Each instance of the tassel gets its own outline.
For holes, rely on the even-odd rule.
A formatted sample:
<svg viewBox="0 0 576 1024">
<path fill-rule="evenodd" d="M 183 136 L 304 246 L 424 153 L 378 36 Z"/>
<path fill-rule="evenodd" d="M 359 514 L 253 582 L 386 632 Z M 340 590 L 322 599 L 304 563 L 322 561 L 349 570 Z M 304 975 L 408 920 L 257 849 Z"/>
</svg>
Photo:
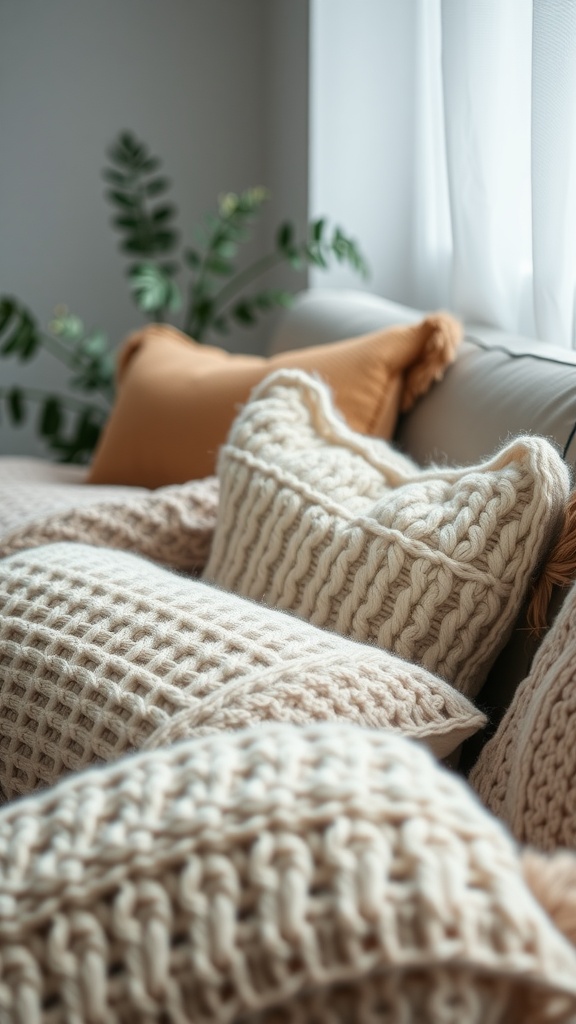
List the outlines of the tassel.
<svg viewBox="0 0 576 1024">
<path fill-rule="evenodd" d="M 522 867 L 525 880 L 533 894 L 546 911 L 556 926 L 576 948 L 576 855 L 564 850 L 548 855 L 541 854 L 528 848 L 522 853 Z"/>
<path fill-rule="evenodd" d="M 554 587 L 567 588 L 576 578 L 576 491 L 569 496 L 566 507 L 564 521 L 560 535 L 539 577 L 534 585 L 527 614 L 528 624 L 531 630 L 539 636 L 548 627 L 547 614 Z"/>
</svg>

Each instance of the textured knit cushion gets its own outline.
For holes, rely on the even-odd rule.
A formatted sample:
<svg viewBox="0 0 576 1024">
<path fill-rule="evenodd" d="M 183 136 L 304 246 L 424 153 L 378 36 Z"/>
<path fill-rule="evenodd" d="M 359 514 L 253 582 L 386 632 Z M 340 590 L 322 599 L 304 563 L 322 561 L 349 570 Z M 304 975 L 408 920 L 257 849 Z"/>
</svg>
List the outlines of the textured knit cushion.
<svg viewBox="0 0 576 1024">
<path fill-rule="evenodd" d="M 390 727 L 424 739 L 442 757 L 485 723 L 484 716 L 443 681 L 376 648 L 355 644 L 289 617 L 160 568 L 134 555 L 73 544 L 57 544 L 17 554 L 0 562 L 0 785 L 8 798 L 54 782 L 65 771 L 78 769 L 98 759 L 110 761 L 127 751 L 216 730 L 238 728 L 271 718 L 299 723 L 329 719 L 345 719 L 376 728 Z"/>
<path fill-rule="evenodd" d="M 563 512 L 568 490 L 568 470 L 549 442 L 536 437 L 518 438 L 485 464 L 468 468 L 423 470 L 397 454 L 387 442 L 364 438 L 350 430 L 333 409 L 327 387 L 298 371 L 278 371 L 259 386 L 233 426 L 219 463 L 221 491 L 217 525 L 205 577 L 228 589 L 295 613 L 319 625 L 364 641 L 374 642 L 443 676 L 468 695 L 474 695 L 512 627 L 532 575 L 546 549 Z"/>
<path fill-rule="evenodd" d="M 506 822 L 518 838 L 548 852 L 560 847 L 576 848 L 576 586 L 570 592 L 558 616 L 536 655 L 529 675 L 521 684 L 495 735 L 485 747 L 471 774 L 471 782 L 487 805 L 495 814 Z"/>
<path fill-rule="evenodd" d="M 152 493 L 135 488 L 113 488 L 85 485 L 75 490 L 81 494 L 68 493 L 59 496 L 65 500 L 59 511 L 45 512 L 51 505 L 40 482 L 33 487 L 35 517 L 26 520 L 0 537 L 0 558 L 17 551 L 57 541 L 72 541 L 133 551 L 166 565 L 185 571 L 199 571 L 206 564 L 214 530 L 218 500 L 218 482 L 215 476 L 185 484 L 161 488 Z M 101 501 L 101 490 L 108 492 L 105 499 Z"/>
<path fill-rule="evenodd" d="M 408 408 L 417 396 L 424 393 L 454 357 L 461 334 L 460 324 L 445 314 L 433 316 L 419 324 L 378 331 L 357 338 L 271 357 L 232 355 L 219 348 L 199 345 L 173 328 L 162 325 L 150 325 L 127 340 L 119 358 L 119 395 L 94 459 L 89 478 L 91 482 L 133 484 L 152 487 L 204 477 L 214 472 L 216 457 L 240 404 L 246 401 L 252 388 L 275 368 L 296 366 L 319 373 L 334 388 L 337 404 L 355 430 L 391 438 L 400 407 Z"/>
<path fill-rule="evenodd" d="M 322 1024 L 567 1024 L 576 1009 L 576 953 L 551 923 L 524 883 L 517 851 L 501 827 L 479 805 L 466 786 L 402 736 L 342 726 L 267 726 L 254 730 L 215 736 L 128 758 L 113 766 L 84 773 L 0 811 L 0 988 L 4 1020 L 17 1024 L 45 1021 L 205 1024 L 228 1022 Z"/>
</svg>

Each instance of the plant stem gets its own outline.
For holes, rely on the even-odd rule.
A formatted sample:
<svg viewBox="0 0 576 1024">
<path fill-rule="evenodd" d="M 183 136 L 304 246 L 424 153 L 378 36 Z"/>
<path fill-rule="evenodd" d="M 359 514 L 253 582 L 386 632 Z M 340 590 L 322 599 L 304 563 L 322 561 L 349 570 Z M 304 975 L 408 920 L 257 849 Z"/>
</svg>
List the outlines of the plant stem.
<svg viewBox="0 0 576 1024">
<path fill-rule="evenodd" d="M 51 354 L 62 362 L 70 369 L 75 369 L 74 363 L 66 346 L 48 334 L 41 332 L 40 336 L 42 344 Z"/>
<path fill-rule="evenodd" d="M 86 403 L 69 396 L 54 395 L 62 405 L 76 411 L 83 411 L 89 408 L 95 412 L 106 415 L 108 411 L 97 405 L 87 405 Z M 21 388 L 22 393 L 28 398 L 34 401 L 44 401 L 47 397 L 51 397 L 46 392 L 33 388 Z M 0 398 L 9 393 L 13 389 L 9 388 L 0 388 Z"/>
<path fill-rule="evenodd" d="M 214 305 L 215 309 L 220 309 L 230 301 L 236 293 L 257 277 L 266 271 L 285 261 L 286 257 L 281 252 L 273 252 L 259 259 L 245 269 L 234 276 L 216 295 L 214 299 Z"/>
</svg>

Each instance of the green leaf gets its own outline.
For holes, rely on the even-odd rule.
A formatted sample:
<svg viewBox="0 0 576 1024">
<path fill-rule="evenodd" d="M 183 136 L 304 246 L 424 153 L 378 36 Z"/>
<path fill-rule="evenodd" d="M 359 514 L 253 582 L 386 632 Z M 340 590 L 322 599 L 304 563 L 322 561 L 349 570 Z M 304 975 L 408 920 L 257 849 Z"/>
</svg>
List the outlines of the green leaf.
<svg viewBox="0 0 576 1024">
<path fill-rule="evenodd" d="M 16 311 L 16 305 L 12 299 L 5 298 L 0 301 L 0 333 L 3 331 Z"/>
<path fill-rule="evenodd" d="M 83 337 L 85 329 L 83 321 L 76 315 L 66 311 L 54 318 L 51 322 L 49 326 L 50 331 L 54 334 L 71 340 L 76 341 Z"/>
<path fill-rule="evenodd" d="M 116 204 L 125 208 L 136 208 L 138 205 L 138 199 L 128 192 L 121 192 L 115 189 L 112 189 L 107 191 L 107 197 Z"/>
<path fill-rule="evenodd" d="M 62 420 L 62 413 L 60 401 L 56 398 L 52 396 L 45 400 L 41 413 L 39 427 L 41 435 L 45 437 L 51 437 L 58 433 Z"/>
<path fill-rule="evenodd" d="M 25 420 L 25 408 L 23 394 L 21 388 L 13 387 L 7 393 L 7 400 L 8 410 L 12 421 L 15 425 L 19 425 Z"/>
<path fill-rule="evenodd" d="M 159 168 L 162 162 L 156 157 L 150 156 L 141 161 L 140 166 L 140 170 L 145 173 L 151 173 Z"/>
<path fill-rule="evenodd" d="M 98 357 L 107 351 L 108 343 L 106 334 L 102 331 L 95 331 L 88 335 L 82 340 L 81 347 L 82 352 L 92 357 Z"/>
<path fill-rule="evenodd" d="M 278 248 L 286 254 L 293 245 L 294 231 L 293 224 L 286 222 L 281 224 L 278 230 L 276 239 Z"/>
<path fill-rule="evenodd" d="M 144 189 L 147 196 L 152 197 L 157 195 L 165 191 L 170 187 L 170 183 L 169 179 L 163 177 L 159 177 L 149 181 L 144 185 Z"/>
<path fill-rule="evenodd" d="M 110 184 L 123 188 L 128 187 L 131 183 L 131 177 L 112 168 L 105 168 L 102 172 L 103 178 Z"/>
<path fill-rule="evenodd" d="M 145 241 L 138 237 L 132 237 L 126 240 L 120 245 L 123 252 L 141 255 L 150 255 L 150 245 Z"/>
<path fill-rule="evenodd" d="M 156 223 L 161 223 L 172 218 L 176 212 L 174 205 L 164 205 L 166 206 L 159 207 L 152 212 L 152 220 Z"/>
<path fill-rule="evenodd" d="M 138 228 L 141 222 L 141 218 L 136 213 L 132 214 L 126 214 L 118 216 L 112 219 L 112 223 L 114 227 L 131 229 L 132 230 Z"/>
<path fill-rule="evenodd" d="M 223 260 L 232 260 L 237 255 L 238 247 L 236 243 L 227 238 L 223 238 L 214 244 L 213 249 L 214 253 Z"/>
<path fill-rule="evenodd" d="M 40 339 L 34 328 L 32 322 L 26 321 L 23 325 L 20 335 L 19 350 L 19 356 L 22 362 L 30 361 L 36 353 L 41 344 Z"/>
<path fill-rule="evenodd" d="M 178 239 L 177 235 L 174 231 L 164 230 L 155 231 L 153 238 L 154 244 L 154 248 L 159 251 L 169 251 L 174 247 Z"/>
<path fill-rule="evenodd" d="M 130 286 L 140 309 L 148 313 L 160 311 L 166 307 L 177 308 L 181 300 L 180 293 L 176 285 L 162 269 L 152 264 L 141 264 L 131 270 L 130 279 Z"/>
<path fill-rule="evenodd" d="M 326 218 L 320 218 L 314 222 L 311 227 L 311 233 L 312 239 L 316 242 L 320 242 L 326 225 Z"/>
<path fill-rule="evenodd" d="M 237 321 L 243 325 L 248 326 L 254 324 L 256 320 L 252 304 L 246 299 L 242 299 L 232 308 L 232 314 Z"/>
</svg>

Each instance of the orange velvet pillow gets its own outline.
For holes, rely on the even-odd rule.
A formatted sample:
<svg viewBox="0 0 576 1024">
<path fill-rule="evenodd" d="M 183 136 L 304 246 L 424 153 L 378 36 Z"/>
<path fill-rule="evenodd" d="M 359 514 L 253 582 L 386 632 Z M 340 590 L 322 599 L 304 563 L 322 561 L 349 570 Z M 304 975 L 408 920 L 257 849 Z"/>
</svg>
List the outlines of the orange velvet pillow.
<svg viewBox="0 0 576 1024">
<path fill-rule="evenodd" d="M 399 411 L 408 409 L 453 359 L 462 334 L 460 324 L 447 314 L 434 314 L 418 324 L 376 331 L 359 337 L 301 350 L 285 352 L 270 358 L 231 354 L 217 347 L 200 345 L 169 325 L 151 324 L 128 338 L 120 352 L 118 368 L 118 396 L 96 452 L 88 480 L 92 483 L 130 484 L 152 488 L 204 477 L 214 473 L 217 453 L 241 404 L 246 402 L 254 386 L 277 368 L 298 368 L 319 374 L 333 390 L 335 403 L 353 429 L 366 434 L 391 438 Z"/>
</svg>

